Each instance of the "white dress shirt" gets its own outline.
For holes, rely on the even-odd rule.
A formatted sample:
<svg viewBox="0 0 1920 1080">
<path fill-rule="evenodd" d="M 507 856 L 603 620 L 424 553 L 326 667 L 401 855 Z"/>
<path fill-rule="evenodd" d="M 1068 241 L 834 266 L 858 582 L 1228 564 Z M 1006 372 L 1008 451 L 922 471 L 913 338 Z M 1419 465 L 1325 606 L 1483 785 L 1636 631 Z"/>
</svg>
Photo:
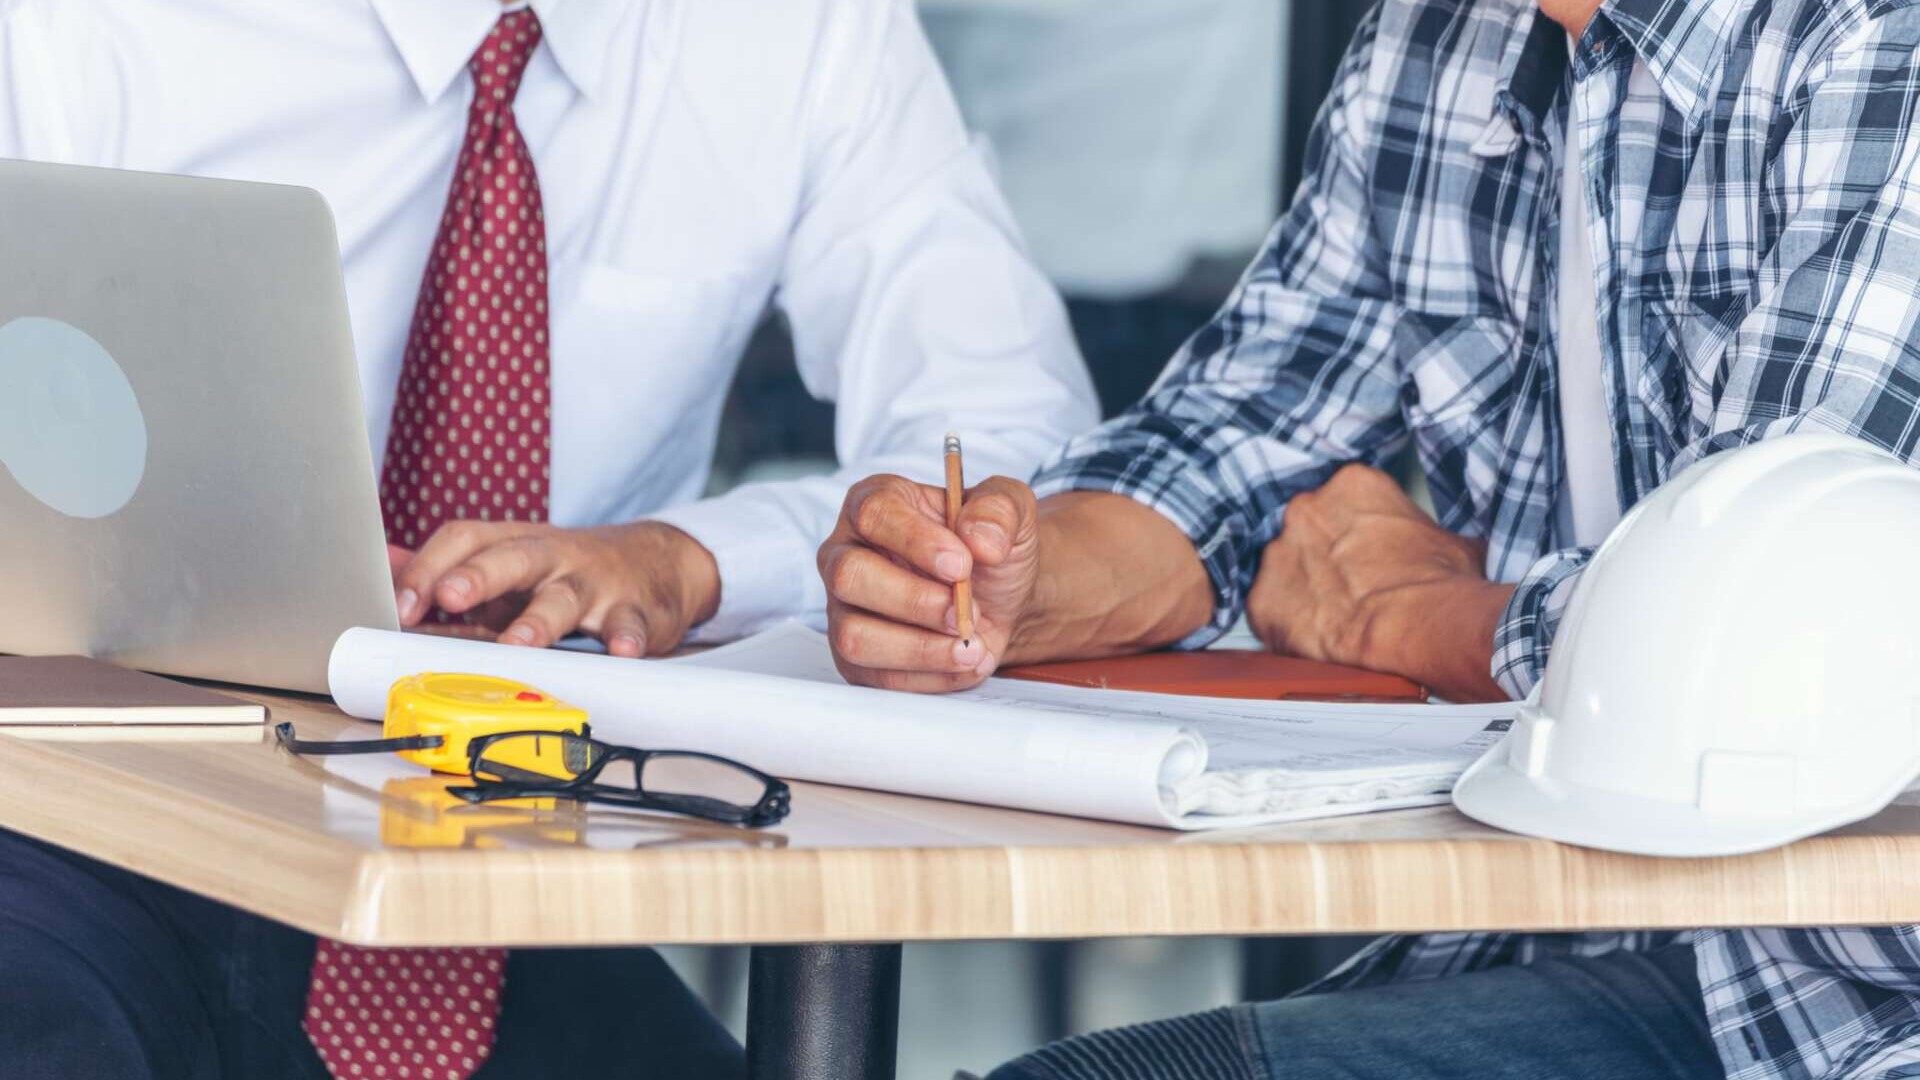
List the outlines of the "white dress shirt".
<svg viewBox="0 0 1920 1080">
<path fill-rule="evenodd" d="M 886 470 L 938 482 L 944 431 L 965 435 L 970 475 L 1025 475 L 1062 440 L 1098 419 L 1090 386 L 1054 290 L 1031 264 L 906 0 L 531 0 L 546 33 L 517 97 L 516 117 L 537 162 L 549 234 L 553 360 L 552 521 L 576 526 L 652 517 L 685 529 L 715 554 L 724 596 L 706 637 L 735 635 L 790 615 L 819 617 L 825 598 L 813 561 L 851 479 Z M 319 189 L 336 213 L 375 460 L 383 454 L 403 350 L 429 247 L 441 215 L 472 92 L 466 62 L 503 11 L 499 0 L 0 0 L 0 156 L 297 184 Z M 808 390 L 835 403 L 838 475 L 755 485 L 703 501 L 722 405 L 744 343 L 771 302 L 787 313 Z"/>
</svg>

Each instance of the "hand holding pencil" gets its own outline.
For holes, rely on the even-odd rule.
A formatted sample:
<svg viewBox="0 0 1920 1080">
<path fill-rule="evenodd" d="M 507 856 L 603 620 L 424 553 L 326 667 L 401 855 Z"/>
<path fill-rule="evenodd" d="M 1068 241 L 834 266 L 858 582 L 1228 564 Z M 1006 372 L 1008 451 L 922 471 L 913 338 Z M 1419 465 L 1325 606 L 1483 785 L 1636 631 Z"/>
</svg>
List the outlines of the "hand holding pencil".
<svg viewBox="0 0 1920 1080">
<path fill-rule="evenodd" d="M 949 434 L 944 445 L 944 486 L 934 486 L 891 475 L 874 476 L 851 487 L 835 530 L 821 549 L 819 563 L 828 594 L 829 631 L 840 672 L 854 684 L 927 692 L 944 692 L 976 685 L 1001 665 L 1032 597 L 1039 563 L 1036 497 L 1025 483 L 997 476 L 966 489 L 959 438 Z"/>
</svg>

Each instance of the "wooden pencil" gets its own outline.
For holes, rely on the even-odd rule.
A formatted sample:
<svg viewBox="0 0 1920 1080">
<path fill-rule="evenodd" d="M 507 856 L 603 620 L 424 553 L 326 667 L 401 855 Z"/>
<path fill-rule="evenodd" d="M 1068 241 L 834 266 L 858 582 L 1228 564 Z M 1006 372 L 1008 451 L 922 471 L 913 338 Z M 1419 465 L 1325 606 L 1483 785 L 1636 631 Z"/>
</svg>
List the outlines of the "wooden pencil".
<svg viewBox="0 0 1920 1080">
<path fill-rule="evenodd" d="M 963 502 L 964 486 L 962 455 L 960 439 L 956 434 L 948 433 L 945 438 L 946 519 L 948 528 L 957 532 Z M 954 601 L 958 634 L 963 643 L 970 643 L 973 633 L 973 619 L 970 580 L 963 580 L 953 584 Z"/>
</svg>

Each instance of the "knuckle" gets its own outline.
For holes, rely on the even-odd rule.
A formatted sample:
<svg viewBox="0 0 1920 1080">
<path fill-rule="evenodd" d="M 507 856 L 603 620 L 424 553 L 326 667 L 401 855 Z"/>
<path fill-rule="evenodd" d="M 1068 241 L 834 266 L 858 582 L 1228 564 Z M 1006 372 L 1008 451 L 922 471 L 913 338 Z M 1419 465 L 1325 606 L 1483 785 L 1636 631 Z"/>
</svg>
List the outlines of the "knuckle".
<svg viewBox="0 0 1920 1080">
<path fill-rule="evenodd" d="M 836 655 L 849 658 L 856 658 L 863 654 L 866 644 L 867 636 L 854 621 L 842 618 L 832 629 L 831 642 Z"/>
<path fill-rule="evenodd" d="M 524 562 L 530 562 L 553 541 L 532 535 L 522 535 L 503 540 L 491 545 L 493 549 Z"/>
<path fill-rule="evenodd" d="M 436 579 L 430 569 L 419 560 L 415 559 L 397 573 L 398 583 L 422 593 L 434 584 Z"/>
<path fill-rule="evenodd" d="M 871 474 L 850 486 L 847 500 L 849 505 L 889 486 L 897 478 L 892 474 Z"/>
<path fill-rule="evenodd" d="M 873 497 L 878 488 L 878 477 L 868 477 L 853 484 L 848 489 L 841 508 L 841 517 L 844 524 L 854 527 L 864 505 Z"/>
<path fill-rule="evenodd" d="M 461 564 L 443 577 L 439 587 L 446 595 L 457 595 L 469 604 L 477 604 L 498 599 L 497 591 L 493 583 L 494 576 L 484 564 L 471 562 Z M 452 578 L 465 578 L 472 588 L 456 594 Z"/>
<path fill-rule="evenodd" d="M 643 651 L 652 651 L 661 644 L 657 639 L 658 631 L 644 608 L 637 605 L 626 605 L 616 610 L 612 623 L 616 631 L 628 633 L 636 637 L 642 645 Z"/>
<path fill-rule="evenodd" d="M 938 670 L 952 667 L 952 647 L 945 638 L 932 638 L 923 636 L 914 645 L 915 666 L 927 670 Z"/>
<path fill-rule="evenodd" d="M 826 580 L 830 593 L 843 597 L 850 595 L 859 585 L 861 576 L 859 562 L 855 557 L 855 552 L 843 549 L 830 560 L 826 575 Z"/>
<path fill-rule="evenodd" d="M 866 669 L 847 662 L 836 653 L 834 660 L 835 666 L 844 680 L 851 685 L 860 686 L 871 686 L 875 684 L 871 675 Z"/>
<path fill-rule="evenodd" d="M 891 491 L 874 491 L 864 498 L 854 510 L 851 521 L 855 531 L 864 537 L 870 538 L 884 528 L 894 512 L 895 499 Z"/>
<path fill-rule="evenodd" d="M 985 486 L 989 487 L 994 494 L 1005 500 L 1008 507 L 1016 512 L 1023 511 L 1037 504 L 1037 499 L 1030 485 L 1017 479 L 999 475 L 989 478 Z"/>
<path fill-rule="evenodd" d="M 951 593 L 946 590 L 936 588 L 920 592 L 918 603 L 920 617 L 923 622 L 929 625 L 938 625 L 942 623 L 953 601 Z"/>
<path fill-rule="evenodd" d="M 1019 508 L 1016 500 L 1011 496 L 1003 492 L 993 492 L 980 499 L 980 512 L 1004 523 L 1011 523 L 1019 517 Z"/>
<path fill-rule="evenodd" d="M 578 573 L 567 573 L 556 578 L 543 589 L 557 603 L 570 607 L 578 607 L 588 590 L 587 584 Z"/>
<path fill-rule="evenodd" d="M 483 562 L 471 560 L 454 567 L 445 577 L 457 575 L 467 578 L 473 586 L 472 596 L 487 596 L 491 585 L 492 574 Z"/>
</svg>

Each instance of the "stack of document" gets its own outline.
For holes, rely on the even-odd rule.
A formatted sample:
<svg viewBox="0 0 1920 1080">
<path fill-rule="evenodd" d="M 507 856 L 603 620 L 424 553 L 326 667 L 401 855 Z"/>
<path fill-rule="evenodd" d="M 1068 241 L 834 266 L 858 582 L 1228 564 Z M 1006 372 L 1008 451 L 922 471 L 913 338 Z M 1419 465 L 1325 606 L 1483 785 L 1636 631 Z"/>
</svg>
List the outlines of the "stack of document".
<svg viewBox="0 0 1920 1080">
<path fill-rule="evenodd" d="M 1234 827 L 1446 802 L 1455 778 L 1510 728 L 1516 706 L 1317 704 L 1185 697 L 993 679 L 975 690 L 946 696 L 917 696 L 849 686 L 837 674 L 824 636 L 796 622 L 731 645 L 678 660 L 640 662 L 581 652 L 531 649 L 357 628 L 340 637 L 330 660 L 330 687 L 339 706 L 350 715 L 378 720 L 393 681 L 423 671 L 478 673 L 515 679 L 589 710 L 597 737 L 629 746 L 702 750 L 735 758 L 781 777 L 1186 830 Z"/>
</svg>

